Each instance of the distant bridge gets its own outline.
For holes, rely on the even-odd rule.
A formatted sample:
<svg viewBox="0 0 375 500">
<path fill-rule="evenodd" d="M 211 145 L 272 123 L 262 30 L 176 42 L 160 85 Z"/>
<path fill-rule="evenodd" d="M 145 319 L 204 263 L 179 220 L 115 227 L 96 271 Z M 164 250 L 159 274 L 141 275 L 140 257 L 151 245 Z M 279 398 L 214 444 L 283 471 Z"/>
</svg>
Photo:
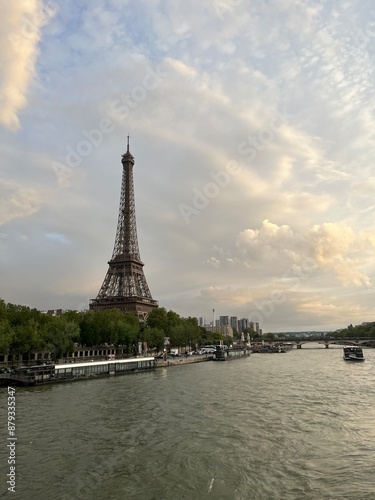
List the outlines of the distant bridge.
<svg viewBox="0 0 375 500">
<path fill-rule="evenodd" d="M 367 338 L 334 338 L 330 339 L 316 338 L 297 338 L 289 340 L 271 340 L 268 342 L 272 345 L 279 344 L 291 344 L 296 345 L 296 349 L 301 349 L 303 344 L 314 343 L 324 344 L 327 349 L 331 344 L 336 345 L 351 345 L 356 346 L 375 347 L 375 338 Z"/>
</svg>

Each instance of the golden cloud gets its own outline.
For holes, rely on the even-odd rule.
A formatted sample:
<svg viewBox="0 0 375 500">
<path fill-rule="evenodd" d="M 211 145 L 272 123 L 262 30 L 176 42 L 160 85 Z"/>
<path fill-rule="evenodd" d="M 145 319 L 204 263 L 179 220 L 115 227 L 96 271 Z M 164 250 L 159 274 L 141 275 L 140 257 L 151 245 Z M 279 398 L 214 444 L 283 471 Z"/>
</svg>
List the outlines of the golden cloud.
<svg viewBox="0 0 375 500">
<path fill-rule="evenodd" d="M 38 54 L 38 43 L 41 37 L 41 27 L 48 22 L 54 13 L 51 8 L 42 7 L 41 3 L 37 0 L 29 0 L 25 1 L 3 2 L 2 13 L 0 24 L 0 65 L 2 72 L 0 88 L 0 124 L 11 130 L 17 130 L 20 125 L 18 115 L 19 111 L 27 104 L 26 96 L 29 85 L 35 75 L 35 65 Z"/>
</svg>

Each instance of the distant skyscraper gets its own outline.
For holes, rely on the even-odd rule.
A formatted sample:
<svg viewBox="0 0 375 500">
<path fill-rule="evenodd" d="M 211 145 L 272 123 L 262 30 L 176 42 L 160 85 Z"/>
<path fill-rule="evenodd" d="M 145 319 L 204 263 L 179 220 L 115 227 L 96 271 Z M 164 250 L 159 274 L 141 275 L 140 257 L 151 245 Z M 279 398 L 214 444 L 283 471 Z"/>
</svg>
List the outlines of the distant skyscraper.
<svg viewBox="0 0 375 500">
<path fill-rule="evenodd" d="M 229 324 L 229 316 L 220 316 L 220 325 L 223 326 L 228 326 Z"/>
<path fill-rule="evenodd" d="M 233 329 L 238 330 L 238 320 L 237 316 L 234 316 L 230 317 L 230 325 L 232 328 Z"/>
<path fill-rule="evenodd" d="M 240 333 L 244 331 L 247 327 L 248 329 L 248 320 L 247 318 L 243 318 L 238 321 L 238 330 Z"/>
</svg>

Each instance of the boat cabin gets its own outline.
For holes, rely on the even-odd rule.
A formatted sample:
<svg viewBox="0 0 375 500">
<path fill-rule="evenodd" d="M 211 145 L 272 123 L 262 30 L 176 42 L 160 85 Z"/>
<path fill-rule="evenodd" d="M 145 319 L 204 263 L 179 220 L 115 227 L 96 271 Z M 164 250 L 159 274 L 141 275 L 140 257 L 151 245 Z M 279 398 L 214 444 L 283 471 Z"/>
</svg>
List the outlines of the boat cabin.
<svg viewBox="0 0 375 500">
<path fill-rule="evenodd" d="M 345 346 L 343 349 L 343 356 L 344 360 L 349 361 L 364 361 L 363 351 L 361 347 L 355 346 Z"/>
</svg>

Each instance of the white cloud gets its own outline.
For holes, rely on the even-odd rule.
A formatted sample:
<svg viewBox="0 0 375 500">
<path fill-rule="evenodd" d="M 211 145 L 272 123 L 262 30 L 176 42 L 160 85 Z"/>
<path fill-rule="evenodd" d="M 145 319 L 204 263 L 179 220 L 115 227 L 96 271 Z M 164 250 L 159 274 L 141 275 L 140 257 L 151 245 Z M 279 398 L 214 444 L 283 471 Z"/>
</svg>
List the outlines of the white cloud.
<svg viewBox="0 0 375 500">
<path fill-rule="evenodd" d="M 27 217 L 35 213 L 41 206 L 42 202 L 40 193 L 34 188 L 25 187 L 14 182 L 4 181 L 0 181 L 0 225 L 7 223 L 15 219 Z"/>
<path fill-rule="evenodd" d="M 346 286 L 371 286 L 370 279 L 362 269 L 366 267 L 372 259 L 373 239 L 369 230 L 355 233 L 352 228 L 343 223 L 325 223 L 321 225 L 316 225 L 300 233 L 295 233 L 288 225 L 278 226 L 265 219 L 260 229 L 248 229 L 241 232 L 238 236 L 236 244 L 245 265 L 249 266 L 252 261 L 271 262 L 277 259 L 279 264 L 288 262 L 292 269 L 294 265 L 301 266 L 303 262 L 310 262 L 315 268 L 315 275 L 317 268 L 322 272 L 331 274 L 340 283 Z M 275 267 L 271 267 L 271 273 L 275 273 Z M 264 273 L 269 274 L 269 269 Z"/>
<path fill-rule="evenodd" d="M 310 232 L 309 237 L 310 243 L 312 247 L 313 257 L 316 261 L 323 269 L 332 270 L 339 281 L 346 286 L 352 285 L 357 286 L 365 285 L 370 286 L 370 278 L 359 268 L 366 263 L 366 258 L 363 254 L 364 247 L 371 246 L 371 241 L 369 241 L 367 235 L 357 234 L 349 227 L 342 223 L 337 224 L 331 223 L 325 223 L 322 225 L 314 226 Z"/>
<path fill-rule="evenodd" d="M 0 89 L 1 98 L 0 103 L 0 123 L 11 130 L 16 130 L 19 126 L 18 112 L 27 104 L 27 91 L 31 81 L 36 76 L 35 67 L 38 54 L 38 43 L 41 37 L 41 27 L 50 20 L 54 13 L 50 6 L 42 6 L 38 0 L 29 0 L 27 1 L 5 2 L 2 8 L 2 14 L 0 24 L 1 43 L 0 48 L 0 65 L 2 73 L 2 81 Z"/>
</svg>

